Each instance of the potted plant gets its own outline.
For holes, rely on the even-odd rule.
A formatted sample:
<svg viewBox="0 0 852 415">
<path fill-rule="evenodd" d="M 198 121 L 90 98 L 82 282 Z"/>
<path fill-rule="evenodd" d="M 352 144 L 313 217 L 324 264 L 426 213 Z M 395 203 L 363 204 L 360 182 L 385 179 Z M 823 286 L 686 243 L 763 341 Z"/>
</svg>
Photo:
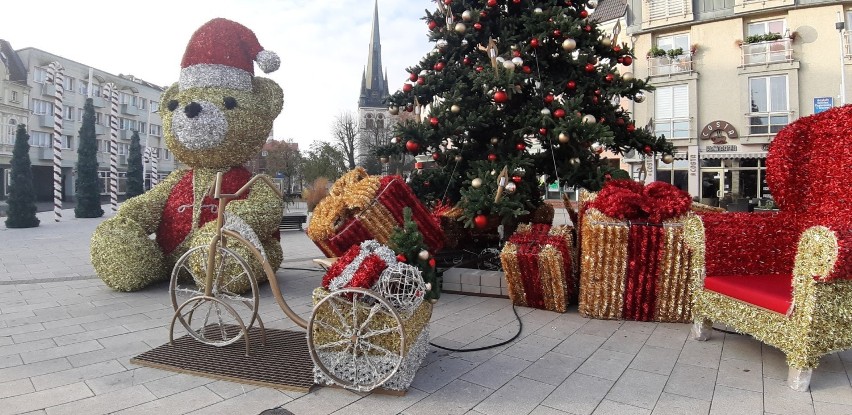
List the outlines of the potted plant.
<svg viewBox="0 0 852 415">
<path fill-rule="evenodd" d="M 651 58 L 655 58 L 659 57 L 666 56 L 667 53 L 666 50 L 659 48 L 653 45 L 649 51 L 648 50 L 647 57 Z"/>
<path fill-rule="evenodd" d="M 681 48 L 674 48 L 676 49 L 672 49 L 668 50 L 667 54 L 669 58 L 673 60 L 682 55 L 683 55 L 683 49 Z"/>
</svg>

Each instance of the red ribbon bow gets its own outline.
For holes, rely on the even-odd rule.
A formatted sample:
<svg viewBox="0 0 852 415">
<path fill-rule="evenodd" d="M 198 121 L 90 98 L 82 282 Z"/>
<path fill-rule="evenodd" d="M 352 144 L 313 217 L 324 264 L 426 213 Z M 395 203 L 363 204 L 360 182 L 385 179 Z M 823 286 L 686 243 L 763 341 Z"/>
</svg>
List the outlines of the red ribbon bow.
<svg viewBox="0 0 852 415">
<path fill-rule="evenodd" d="M 668 183 L 658 181 L 650 183 L 646 186 L 639 182 L 631 180 L 608 180 L 604 186 L 590 206 L 613 218 L 632 221 L 641 220 L 656 223 L 679 216 L 689 211 L 692 201 L 690 194 Z"/>
</svg>

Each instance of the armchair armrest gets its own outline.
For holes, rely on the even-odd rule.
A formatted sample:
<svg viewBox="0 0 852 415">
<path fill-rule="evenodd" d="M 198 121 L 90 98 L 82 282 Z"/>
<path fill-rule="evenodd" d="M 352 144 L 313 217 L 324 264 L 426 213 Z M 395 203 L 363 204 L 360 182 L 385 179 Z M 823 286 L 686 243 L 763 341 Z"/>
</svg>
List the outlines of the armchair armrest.
<svg viewBox="0 0 852 415">
<path fill-rule="evenodd" d="M 811 278 L 817 281 L 824 282 L 840 279 L 852 279 L 852 229 L 841 229 L 837 227 L 813 226 L 803 232 L 799 241 L 795 259 L 795 266 L 793 272 L 796 279 Z"/>
</svg>

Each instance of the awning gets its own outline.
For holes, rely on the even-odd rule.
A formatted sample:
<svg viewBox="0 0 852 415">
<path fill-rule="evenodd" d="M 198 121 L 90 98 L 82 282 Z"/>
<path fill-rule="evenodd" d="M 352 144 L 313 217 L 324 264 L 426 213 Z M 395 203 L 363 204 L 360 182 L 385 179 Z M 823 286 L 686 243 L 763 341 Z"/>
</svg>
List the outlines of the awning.
<svg viewBox="0 0 852 415">
<path fill-rule="evenodd" d="M 699 159 L 729 159 L 752 158 L 764 158 L 767 156 L 767 152 L 744 152 L 740 153 L 724 152 L 703 152 L 699 153 Z"/>
</svg>

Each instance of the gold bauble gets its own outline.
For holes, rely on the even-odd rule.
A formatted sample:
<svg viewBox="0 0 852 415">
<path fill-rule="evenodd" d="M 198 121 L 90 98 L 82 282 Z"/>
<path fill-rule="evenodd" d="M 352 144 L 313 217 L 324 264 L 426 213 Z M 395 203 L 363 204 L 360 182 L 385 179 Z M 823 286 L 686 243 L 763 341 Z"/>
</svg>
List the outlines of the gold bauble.
<svg viewBox="0 0 852 415">
<path fill-rule="evenodd" d="M 565 144 L 569 142 L 570 140 L 570 136 L 567 134 L 563 132 L 558 135 L 558 141 L 561 143 Z"/>
<path fill-rule="evenodd" d="M 424 261 L 428 260 L 429 258 L 429 252 L 426 250 L 421 250 L 418 255 L 418 258 Z"/>
<path fill-rule="evenodd" d="M 601 39 L 600 43 L 605 46 L 610 46 L 612 42 L 611 39 L 605 36 Z"/>
<path fill-rule="evenodd" d="M 458 33 L 464 33 L 466 30 L 466 25 L 463 23 L 460 22 L 455 25 L 454 30 Z"/>
<path fill-rule="evenodd" d="M 471 183 L 471 186 L 474 188 L 480 188 L 482 185 L 482 179 L 478 178 L 474 178 Z"/>
<path fill-rule="evenodd" d="M 490 141 L 492 143 L 490 144 L 497 145 L 499 143 L 500 139 L 497 137 L 492 137 Z"/>
<path fill-rule="evenodd" d="M 455 159 L 456 162 L 461 162 L 463 159 L 462 155 L 456 155 L 454 159 Z"/>
<path fill-rule="evenodd" d="M 380 162 L 384 164 L 387 164 L 389 160 L 388 157 L 383 156 L 379 158 Z"/>
<path fill-rule="evenodd" d="M 671 164 L 674 160 L 674 159 L 673 155 L 669 154 L 664 154 L 661 159 L 666 164 Z"/>
<path fill-rule="evenodd" d="M 461 15 L 463 20 L 467 22 L 472 20 L 472 12 L 469 10 L 465 10 Z"/>
<path fill-rule="evenodd" d="M 582 161 L 578 158 L 574 157 L 569 160 L 569 164 L 573 165 L 571 166 L 576 166 L 580 164 L 581 162 Z"/>
<path fill-rule="evenodd" d="M 628 82 L 633 80 L 634 78 L 634 74 L 631 72 L 625 72 L 625 73 L 621 75 L 621 76 L 623 80 Z"/>
<path fill-rule="evenodd" d="M 568 38 L 563 41 L 562 46 L 564 50 L 569 52 L 573 51 L 576 47 L 576 42 L 573 38 Z"/>
<path fill-rule="evenodd" d="M 461 109 L 459 105 L 455 104 L 453 104 L 450 108 L 451 112 L 454 113 L 459 113 Z"/>
<path fill-rule="evenodd" d="M 391 106 L 388 110 L 391 115 L 398 115 L 399 113 L 399 107 L 395 106 Z"/>
</svg>

